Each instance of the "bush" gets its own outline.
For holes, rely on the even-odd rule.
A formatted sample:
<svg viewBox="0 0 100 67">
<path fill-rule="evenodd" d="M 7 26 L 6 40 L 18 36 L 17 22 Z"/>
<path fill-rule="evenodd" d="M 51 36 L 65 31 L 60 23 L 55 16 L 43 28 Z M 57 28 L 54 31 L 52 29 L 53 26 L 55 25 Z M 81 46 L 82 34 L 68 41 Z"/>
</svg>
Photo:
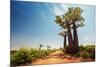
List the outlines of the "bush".
<svg viewBox="0 0 100 67">
<path fill-rule="evenodd" d="M 14 53 L 10 55 L 10 59 L 11 65 L 16 65 L 20 63 L 16 62 L 21 58 L 19 56 L 18 58 L 18 53 Z"/>
<path fill-rule="evenodd" d="M 95 52 L 90 54 L 90 58 L 95 59 Z"/>
<path fill-rule="evenodd" d="M 84 58 L 89 58 L 90 56 L 91 55 L 87 52 L 84 52 L 79 55 Z"/>
<path fill-rule="evenodd" d="M 86 47 L 82 45 L 80 46 L 79 47 L 80 52 L 81 51 L 85 51 L 86 49 Z"/>
<path fill-rule="evenodd" d="M 50 54 L 50 50 L 41 50 L 38 55 L 39 58 L 41 58 L 45 57 Z"/>
<path fill-rule="evenodd" d="M 11 65 L 15 66 L 16 65 L 26 64 L 32 62 L 30 61 L 35 60 L 39 58 L 43 58 L 50 54 L 51 53 L 56 51 L 58 49 L 50 50 L 43 50 L 39 51 L 33 48 L 28 49 L 26 48 L 21 48 L 17 51 L 11 51 L 11 56 L 10 54 L 11 59 L 10 57 L 11 61 Z"/>
<path fill-rule="evenodd" d="M 30 50 L 30 54 L 32 58 L 32 60 L 36 60 L 38 57 L 39 51 L 35 49 L 31 48 Z"/>
<path fill-rule="evenodd" d="M 76 57 L 80 57 L 80 53 L 79 52 L 74 55 Z"/>
<path fill-rule="evenodd" d="M 28 63 L 30 63 L 32 58 L 28 50 L 29 49 L 24 48 L 20 48 L 20 50 L 18 52 L 11 54 L 11 65 L 18 65 Z"/>
<path fill-rule="evenodd" d="M 91 53 L 89 52 L 94 52 L 95 50 L 95 45 L 88 45 L 84 46 L 83 45 L 79 46 L 79 48 L 80 51 L 85 51 Z"/>
<path fill-rule="evenodd" d="M 94 53 L 95 51 L 95 46 L 93 45 L 87 45 L 86 47 L 86 51 L 90 53 Z"/>
</svg>

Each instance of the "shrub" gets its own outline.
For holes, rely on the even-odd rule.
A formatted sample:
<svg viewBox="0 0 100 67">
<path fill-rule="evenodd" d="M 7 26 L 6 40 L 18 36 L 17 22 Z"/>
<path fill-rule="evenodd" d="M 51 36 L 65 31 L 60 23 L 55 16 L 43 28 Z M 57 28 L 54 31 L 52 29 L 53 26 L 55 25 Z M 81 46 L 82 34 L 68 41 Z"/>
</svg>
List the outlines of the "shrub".
<svg viewBox="0 0 100 67">
<path fill-rule="evenodd" d="M 82 45 L 80 46 L 79 47 L 80 52 L 81 51 L 85 51 L 86 49 L 86 47 Z"/>
<path fill-rule="evenodd" d="M 24 48 L 20 48 L 18 52 L 11 54 L 11 65 L 18 65 L 28 63 L 30 63 L 32 58 L 28 50 L 29 49 Z"/>
<path fill-rule="evenodd" d="M 10 57 L 11 61 L 11 65 L 16 66 L 14 65 L 19 65 L 29 63 L 33 60 L 35 60 L 39 58 L 43 58 L 50 54 L 52 52 L 57 51 L 55 50 L 43 50 L 39 51 L 35 49 L 31 48 L 30 49 L 24 48 L 20 48 L 19 50 L 15 52 L 13 51 L 11 51 L 11 56 L 10 54 L 11 59 Z"/>
<path fill-rule="evenodd" d="M 93 45 L 87 45 L 86 47 L 86 51 L 90 53 L 96 52 L 95 51 L 95 46 Z"/>
<path fill-rule="evenodd" d="M 87 46 L 80 45 L 79 48 L 80 51 L 92 52 L 96 51 L 95 50 L 95 45 L 85 45 Z"/>
<path fill-rule="evenodd" d="M 16 62 L 21 58 L 19 56 L 18 58 L 18 53 L 14 53 L 10 55 L 10 59 L 11 65 L 16 65 L 20 63 Z"/>
<path fill-rule="evenodd" d="M 29 50 L 25 48 L 20 48 L 19 53 L 19 54 L 22 58 L 22 60 L 23 58 L 25 62 L 31 62 L 31 56 Z"/>
<path fill-rule="evenodd" d="M 32 60 L 36 60 L 38 57 L 39 51 L 35 49 L 31 48 L 30 50 L 30 54 L 32 58 Z"/>
<path fill-rule="evenodd" d="M 95 59 L 95 52 L 91 53 L 90 54 L 90 58 Z"/>
<path fill-rule="evenodd" d="M 74 55 L 76 57 L 80 57 L 80 53 L 79 52 Z"/>
<path fill-rule="evenodd" d="M 79 55 L 84 58 L 89 58 L 90 56 L 91 55 L 87 52 L 84 52 Z"/>
<path fill-rule="evenodd" d="M 41 58 L 46 57 L 49 53 L 49 51 L 47 50 L 43 50 L 39 52 L 38 57 Z"/>
</svg>

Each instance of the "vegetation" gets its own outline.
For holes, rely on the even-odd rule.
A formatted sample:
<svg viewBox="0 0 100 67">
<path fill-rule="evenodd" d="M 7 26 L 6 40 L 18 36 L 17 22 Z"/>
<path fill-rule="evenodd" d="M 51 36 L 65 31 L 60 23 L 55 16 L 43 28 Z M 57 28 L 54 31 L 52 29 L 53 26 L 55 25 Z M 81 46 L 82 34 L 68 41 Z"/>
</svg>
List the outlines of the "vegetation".
<svg viewBox="0 0 100 67">
<path fill-rule="evenodd" d="M 25 63 L 30 63 L 32 58 L 30 54 L 28 49 L 24 48 L 20 48 L 19 51 L 15 52 L 16 53 L 11 53 L 11 65 L 19 65 Z"/>
<path fill-rule="evenodd" d="M 79 46 L 79 52 L 73 55 L 74 54 L 70 54 L 76 57 L 81 57 L 87 59 L 85 58 L 89 58 L 95 60 L 95 45 L 90 45 L 82 46 L 83 45 Z"/>
<path fill-rule="evenodd" d="M 65 38 L 64 39 L 63 51 L 66 52 L 66 36 L 68 36 L 67 31 L 62 31 L 64 32 L 60 32 L 59 35 L 60 35 Z"/>
<path fill-rule="evenodd" d="M 47 49 L 47 50 L 51 50 L 49 49 L 51 48 L 48 44 Z"/>
<path fill-rule="evenodd" d="M 39 51 L 41 51 L 41 49 L 43 46 L 44 45 L 40 44 Z"/>
<path fill-rule="evenodd" d="M 44 50 L 40 50 L 42 51 L 32 48 L 29 49 L 25 48 L 19 48 L 21 49 L 14 51 L 16 50 L 11 51 L 11 56 L 10 54 L 11 59 L 10 57 L 12 67 L 14 64 L 14 66 L 17 65 L 27 64 L 34 60 L 41 58 L 45 58 L 47 56 L 51 53 L 56 51 L 60 49 L 54 49 Z"/>
<path fill-rule="evenodd" d="M 83 11 L 80 7 L 75 7 L 77 8 L 72 7 L 67 9 L 69 10 L 62 16 L 56 16 L 56 18 L 55 22 L 65 30 L 68 32 L 68 47 L 67 52 L 72 53 L 77 53 L 79 51 L 79 47 L 78 40 L 77 28 L 80 27 L 84 26 L 84 22 L 83 24 L 84 20 L 84 19 L 81 15 Z M 66 35 L 64 35 L 64 46 L 66 45 L 66 41 L 65 38 L 66 40 Z M 72 35 L 71 28 L 73 31 L 73 37 Z M 65 50 L 65 46 L 63 49 Z"/>
<path fill-rule="evenodd" d="M 11 60 L 11 64 L 12 66 L 15 65 L 13 66 L 27 64 L 31 63 L 31 62 L 36 60 L 40 58 L 44 59 L 45 58 L 51 53 L 54 52 L 58 51 L 62 51 L 62 49 L 61 48 L 57 49 L 48 49 L 50 50 L 47 49 L 39 51 L 39 50 L 32 48 L 27 49 L 29 48 L 19 48 L 21 49 L 14 51 L 16 50 L 12 51 L 11 52 L 11 56 L 10 54 Z M 75 57 L 81 57 L 85 59 L 89 58 L 93 60 L 95 60 L 95 45 L 90 45 L 82 46 L 83 45 L 79 46 L 79 52 L 75 54 L 71 54 L 67 53 L 65 54 L 67 55 Z M 68 46 L 66 46 L 66 49 L 68 49 Z"/>
<path fill-rule="evenodd" d="M 90 58 L 95 59 L 95 46 L 93 45 L 87 45 L 85 46 L 81 46 L 80 49 L 81 56 L 84 58 Z"/>
</svg>

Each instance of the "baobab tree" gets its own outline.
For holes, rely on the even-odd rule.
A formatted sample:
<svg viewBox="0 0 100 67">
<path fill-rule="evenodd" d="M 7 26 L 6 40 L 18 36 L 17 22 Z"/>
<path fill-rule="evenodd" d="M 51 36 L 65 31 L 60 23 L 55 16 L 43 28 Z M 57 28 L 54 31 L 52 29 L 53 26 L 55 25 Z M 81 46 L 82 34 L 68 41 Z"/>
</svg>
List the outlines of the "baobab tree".
<svg viewBox="0 0 100 67">
<path fill-rule="evenodd" d="M 62 35 L 60 36 L 64 37 L 63 47 L 63 51 L 66 52 L 66 36 L 68 36 L 68 32 L 66 31 L 62 31 L 64 32 L 60 32 L 59 35 Z"/>
<path fill-rule="evenodd" d="M 70 24 L 70 20 L 69 17 L 68 17 L 64 15 L 62 16 L 56 16 L 56 18 L 55 22 L 65 30 L 66 29 L 68 33 L 68 42 L 69 48 L 70 50 L 68 51 L 72 51 L 74 49 L 70 49 L 73 47 L 73 42 L 71 30 Z"/>
<path fill-rule="evenodd" d="M 40 44 L 39 49 L 40 52 L 41 50 L 41 49 L 43 46 L 44 45 Z"/>
<path fill-rule="evenodd" d="M 84 17 L 83 19 L 82 14 L 83 10 L 79 7 L 74 7 L 76 8 L 72 7 L 70 8 L 68 8 L 68 10 L 64 15 L 60 16 L 56 16 L 56 18 L 55 22 L 64 29 L 67 29 L 68 31 L 68 52 L 71 53 L 76 53 L 80 50 L 78 49 L 79 47 L 78 39 L 77 28 L 80 27 L 84 26 Z M 73 39 L 72 37 L 71 28 L 73 31 Z"/>
<path fill-rule="evenodd" d="M 49 49 L 51 48 L 48 44 L 47 49 L 47 50 L 51 50 Z"/>
<path fill-rule="evenodd" d="M 73 45 L 75 50 L 74 51 L 76 54 L 79 50 L 79 43 L 78 39 L 77 28 L 80 27 L 84 26 L 84 17 L 83 19 L 82 14 L 83 10 L 79 7 L 73 8 L 75 7 L 71 7 L 70 9 L 69 7 L 67 14 L 64 15 L 67 16 L 68 16 L 71 22 L 70 25 L 72 25 L 73 33 Z"/>
</svg>

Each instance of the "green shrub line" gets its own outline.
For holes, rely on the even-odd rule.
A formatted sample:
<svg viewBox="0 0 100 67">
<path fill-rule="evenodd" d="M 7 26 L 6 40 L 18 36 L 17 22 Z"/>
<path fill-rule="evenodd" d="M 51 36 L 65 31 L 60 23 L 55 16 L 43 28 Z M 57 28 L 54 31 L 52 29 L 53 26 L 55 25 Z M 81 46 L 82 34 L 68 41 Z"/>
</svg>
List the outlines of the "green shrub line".
<svg viewBox="0 0 100 67">
<path fill-rule="evenodd" d="M 10 52 L 10 60 L 11 66 L 16 66 L 17 65 L 18 66 L 22 64 L 27 64 L 32 63 L 30 62 L 37 60 L 35 59 L 43 58 L 47 57 L 49 54 L 58 50 L 63 50 L 61 49 L 56 49 L 44 50 L 40 50 L 40 51 L 36 49 L 32 48 L 27 49 L 29 48 L 20 48 L 19 50 L 15 50 Z M 85 59 L 90 58 L 95 59 L 95 46 L 94 45 L 90 45 L 84 46 L 81 45 L 79 48 L 79 52 L 76 54 L 71 55 L 73 54 L 64 53 L 66 54 L 64 55 L 68 55 L 78 57 L 83 57 Z"/>
<path fill-rule="evenodd" d="M 87 59 L 88 58 L 95 59 L 95 45 L 90 45 L 82 46 L 83 45 L 79 46 L 79 52 L 75 54 L 69 54 L 70 56 L 81 57 Z"/>
<path fill-rule="evenodd" d="M 25 48 L 20 48 L 19 50 L 15 51 L 11 51 L 10 60 L 11 66 L 15 65 L 13 66 L 18 65 L 25 64 L 30 63 L 30 62 L 39 58 L 42 58 L 47 56 L 52 52 L 58 51 L 56 50 L 58 49 L 46 50 L 42 50 L 40 51 L 36 49 L 32 48 L 29 49 Z"/>
</svg>

